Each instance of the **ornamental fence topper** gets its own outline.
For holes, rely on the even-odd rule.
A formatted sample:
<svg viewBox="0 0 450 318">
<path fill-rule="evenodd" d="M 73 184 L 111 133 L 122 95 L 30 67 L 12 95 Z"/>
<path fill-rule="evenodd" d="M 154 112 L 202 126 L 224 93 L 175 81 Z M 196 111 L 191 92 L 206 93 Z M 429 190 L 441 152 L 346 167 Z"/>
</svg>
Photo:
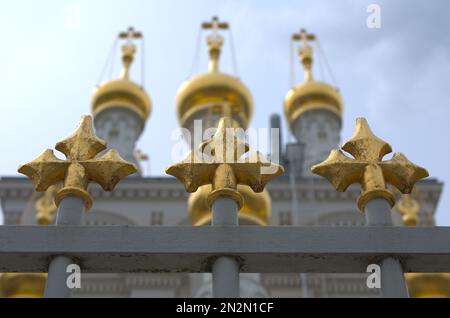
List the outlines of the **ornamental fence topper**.
<svg viewBox="0 0 450 318">
<path fill-rule="evenodd" d="M 212 227 L 80 227 L 82 214 L 90 209 L 93 203 L 87 189 L 89 182 L 97 182 L 106 191 L 111 191 L 120 180 L 136 172 L 136 166 L 123 160 L 115 149 L 97 156 L 106 149 L 106 142 L 95 136 L 91 116 L 83 116 L 80 125 L 70 137 L 58 143 L 55 148 L 66 156 L 66 160 L 58 159 L 49 148 L 33 161 L 20 167 L 18 171 L 29 177 L 37 191 L 44 191 L 52 187 L 58 209 L 54 227 L 0 226 L 0 271 L 48 272 L 45 297 L 70 297 L 72 287 L 77 286 L 80 272 L 213 272 L 213 297 L 239 297 L 239 273 L 247 272 L 372 272 L 370 285 L 381 287 L 383 297 L 408 297 L 404 276 L 404 272 L 431 272 L 450 271 L 450 230 L 446 228 L 413 228 L 393 227 L 390 210 L 395 203 L 395 196 L 385 184 L 390 184 L 403 193 L 410 193 L 417 181 L 428 176 L 427 171 L 411 162 L 401 153 L 395 153 L 392 159 L 383 161 L 383 157 L 392 151 L 391 147 L 372 133 L 365 119 L 359 117 L 354 135 L 340 150 L 333 150 L 327 160 L 311 168 L 314 173 L 324 177 L 339 191 L 345 191 L 352 183 L 361 183 L 362 191 L 357 203 L 366 218 L 367 227 L 343 228 L 317 227 L 247 227 L 238 225 L 238 212 L 243 204 L 243 198 L 237 190 L 237 184 L 247 185 L 256 192 L 261 192 L 269 181 L 284 172 L 284 167 L 266 160 L 260 153 L 248 154 L 248 144 L 232 133 L 232 118 L 225 117 L 220 120 L 216 134 L 196 150 L 190 152 L 184 160 L 167 168 L 166 172 L 180 180 L 188 192 L 194 192 L 201 186 L 211 184 L 213 189 L 206 200 L 212 209 Z M 342 152 L 347 151 L 353 159 Z"/>
</svg>

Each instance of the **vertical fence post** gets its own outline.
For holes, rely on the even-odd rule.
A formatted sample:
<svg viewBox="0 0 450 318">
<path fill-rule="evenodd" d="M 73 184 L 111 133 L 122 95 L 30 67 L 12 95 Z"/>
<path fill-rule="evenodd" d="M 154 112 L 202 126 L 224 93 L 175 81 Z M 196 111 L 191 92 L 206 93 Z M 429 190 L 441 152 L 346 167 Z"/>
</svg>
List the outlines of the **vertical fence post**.
<svg viewBox="0 0 450 318">
<path fill-rule="evenodd" d="M 408 292 L 401 263 L 397 259 L 390 257 L 380 260 L 379 264 L 381 271 L 381 288 L 382 296 L 386 298 L 408 298 Z M 366 218 L 366 222 L 367 226 L 392 226 L 391 208 L 388 202 L 384 199 L 374 199 L 366 203 L 364 211 Z"/>
<path fill-rule="evenodd" d="M 136 166 L 123 160 L 116 150 L 111 150 L 100 156 L 96 156 L 106 149 L 106 142 L 98 138 L 94 131 L 91 116 L 83 116 L 77 129 L 71 136 L 56 144 L 55 148 L 66 156 L 66 160 L 59 160 L 51 149 L 46 150 L 34 160 L 20 167 L 18 171 L 30 178 L 34 185 L 36 191 L 45 191 L 50 187 L 56 184 L 62 183 L 64 187 L 55 193 L 55 204 L 59 207 L 57 215 L 56 226 L 65 225 L 80 226 L 84 210 L 89 210 L 93 203 L 91 197 L 87 191 L 88 184 L 92 181 L 96 182 L 106 191 L 112 191 L 117 183 L 127 176 L 137 172 Z M 70 297 L 70 290 L 67 283 L 67 267 L 74 262 L 70 258 L 63 255 L 58 255 L 49 263 L 48 278 L 45 291 L 45 297 L 60 298 Z"/>
<path fill-rule="evenodd" d="M 213 294 L 213 298 L 239 298 L 239 263 L 234 258 L 226 256 L 219 256 L 215 261 L 212 268 Z M 219 227 L 229 227 L 238 226 L 238 208 L 235 201 L 229 198 L 222 197 L 215 200 L 212 207 L 212 226 Z"/>
<path fill-rule="evenodd" d="M 67 268 L 70 264 L 74 264 L 74 262 L 71 258 L 64 256 L 56 256 L 50 263 L 48 272 L 48 276 L 45 288 L 45 298 L 69 298 L 71 294 L 71 289 L 68 287 L 67 280 L 69 273 L 67 273 Z M 82 217 L 85 210 L 85 206 L 83 200 L 73 195 L 62 200 L 57 213 L 56 226 L 65 225 L 71 225 L 75 226 L 81 224 Z"/>
<path fill-rule="evenodd" d="M 414 164 L 401 153 L 395 153 L 392 159 L 383 161 L 383 157 L 393 151 L 391 146 L 373 134 L 365 118 L 358 118 L 354 135 L 342 146 L 342 150 L 351 154 L 353 158 L 348 157 L 340 150 L 333 150 L 325 161 L 312 167 L 312 172 L 328 179 L 337 191 L 343 192 L 353 183 L 361 183 L 362 191 L 357 203 L 360 210 L 365 213 L 367 226 L 392 226 L 391 208 L 395 205 L 395 197 L 391 190 L 386 187 L 388 182 L 402 193 L 410 193 L 417 181 L 428 176 L 428 172 L 423 168 Z M 408 294 L 400 261 L 387 255 L 379 263 L 381 271 L 381 285 L 383 297 L 396 297 L 401 298 L 408 297 Z"/>
<path fill-rule="evenodd" d="M 214 136 L 200 147 L 200 154 L 192 150 L 184 160 L 167 168 L 166 173 L 175 177 L 183 183 L 187 192 L 196 192 L 200 186 L 212 184 L 212 190 L 208 195 L 206 202 L 212 208 L 212 226 L 217 227 L 226 232 L 226 227 L 238 226 L 238 210 L 243 206 L 243 197 L 237 189 L 239 184 L 246 185 L 258 192 L 263 191 L 267 182 L 284 172 L 283 167 L 267 161 L 258 153 L 250 154 L 249 158 L 243 159 L 243 155 L 249 151 L 249 146 L 234 128 L 233 118 L 227 117 L 222 117 L 219 122 L 217 130 Z M 219 255 L 212 266 L 213 284 L 213 297 L 224 298 L 239 297 L 239 265 L 236 259 L 228 256 Z M 209 153 L 202 153 L 209 148 Z"/>
</svg>

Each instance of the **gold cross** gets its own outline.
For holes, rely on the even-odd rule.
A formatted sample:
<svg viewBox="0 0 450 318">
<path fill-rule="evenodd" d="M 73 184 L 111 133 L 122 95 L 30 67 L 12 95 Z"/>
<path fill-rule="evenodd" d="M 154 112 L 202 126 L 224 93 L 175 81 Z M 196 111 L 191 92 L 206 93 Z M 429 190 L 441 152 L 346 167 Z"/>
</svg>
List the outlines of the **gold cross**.
<svg viewBox="0 0 450 318">
<path fill-rule="evenodd" d="M 229 28 L 229 24 L 225 22 L 221 22 L 217 16 L 213 17 L 211 22 L 206 22 L 202 23 L 202 28 L 205 30 L 212 30 L 212 34 L 206 37 L 207 43 L 209 51 L 210 59 L 209 70 L 213 72 L 217 72 L 219 68 L 218 63 L 219 58 L 221 53 L 221 48 L 224 42 L 224 39 L 219 33 L 220 30 L 225 30 Z"/>
<path fill-rule="evenodd" d="M 63 198 L 70 196 L 77 196 L 83 199 L 88 210 L 92 207 L 92 199 L 86 190 L 89 183 L 94 182 L 100 184 L 105 191 L 112 191 L 115 186 L 120 180 L 137 171 L 136 166 L 123 160 L 116 150 L 111 150 L 99 157 L 95 156 L 106 148 L 106 142 L 98 138 L 95 134 L 93 129 L 91 116 L 83 116 L 78 128 L 70 137 L 56 144 L 55 148 L 66 156 L 67 160 L 60 160 L 54 154 L 53 150 L 49 149 L 45 150 L 38 158 L 29 163 L 19 167 L 18 172 L 28 176 L 34 184 L 36 191 L 41 192 L 45 191 L 52 185 L 62 182 L 64 186 L 55 194 L 55 202 L 57 207 Z"/>
<path fill-rule="evenodd" d="M 258 152 L 252 154 L 247 158 L 241 157 L 249 151 L 249 145 L 241 138 L 233 127 L 232 120 L 230 117 L 223 117 L 220 121 L 216 132 L 213 138 L 204 143 L 200 147 L 200 155 L 195 151 L 190 151 L 184 160 L 167 168 L 166 173 L 175 177 L 184 184 L 186 191 L 191 193 L 196 191 L 201 186 L 211 184 L 213 190 L 209 195 L 206 202 L 211 206 L 214 201 L 219 197 L 229 197 L 236 201 L 240 209 L 243 204 L 243 199 L 241 195 L 237 190 L 237 184 L 249 185 L 255 192 L 262 192 L 265 186 L 270 180 L 284 172 L 283 167 L 265 160 L 262 155 Z"/>
<path fill-rule="evenodd" d="M 220 29 L 221 30 L 225 30 L 229 28 L 229 24 L 225 22 L 221 22 L 217 16 L 214 16 L 211 21 L 212 22 L 206 22 L 202 23 L 202 28 L 205 30 L 209 30 L 211 29 L 214 33 L 218 33 Z"/>
<path fill-rule="evenodd" d="M 384 198 L 393 206 L 395 202 L 394 194 L 386 188 L 386 183 L 389 183 L 397 188 L 403 194 L 411 193 L 415 183 L 421 179 L 427 177 L 428 173 L 425 169 L 418 166 L 409 161 L 403 153 L 395 153 L 391 160 L 383 161 L 383 157 L 392 152 L 391 146 L 387 143 L 374 135 L 365 118 L 358 118 L 355 132 L 352 138 L 342 146 L 342 149 L 352 155 L 355 159 L 347 157 L 341 150 L 332 150 L 330 156 L 323 162 L 312 167 L 312 172 L 328 179 L 337 191 L 344 192 L 352 183 L 360 183 L 362 187 L 362 192 L 358 200 L 358 206 L 362 212 L 367 202 L 375 198 Z"/>
<path fill-rule="evenodd" d="M 136 47 L 133 42 L 134 39 L 141 39 L 143 36 L 141 32 L 135 31 L 133 27 L 129 27 L 128 31 L 119 33 L 119 38 L 127 40 L 127 43 L 122 46 L 122 59 L 124 67 L 120 77 L 123 79 L 129 79 L 129 74 L 131 63 L 133 62 L 136 51 Z"/>
<path fill-rule="evenodd" d="M 307 42 L 315 40 L 315 35 L 307 32 L 305 29 L 301 29 L 299 33 L 293 34 L 292 39 L 294 41 L 301 41 L 301 45 L 298 51 L 302 63 L 304 67 L 304 76 L 306 82 L 312 80 L 312 72 L 313 54 L 313 50 L 311 46 Z"/>
<path fill-rule="evenodd" d="M 133 39 L 141 39 L 143 36 L 141 32 L 137 31 L 132 27 L 129 27 L 127 31 L 121 32 L 119 34 L 119 38 L 121 39 L 125 39 L 130 43 L 132 43 Z"/>
<path fill-rule="evenodd" d="M 292 35 L 292 40 L 295 41 L 300 41 L 304 44 L 307 44 L 309 40 L 310 41 L 316 40 L 315 39 L 315 35 L 311 33 L 308 33 L 305 29 L 301 29 L 299 33 L 296 33 Z"/>
</svg>

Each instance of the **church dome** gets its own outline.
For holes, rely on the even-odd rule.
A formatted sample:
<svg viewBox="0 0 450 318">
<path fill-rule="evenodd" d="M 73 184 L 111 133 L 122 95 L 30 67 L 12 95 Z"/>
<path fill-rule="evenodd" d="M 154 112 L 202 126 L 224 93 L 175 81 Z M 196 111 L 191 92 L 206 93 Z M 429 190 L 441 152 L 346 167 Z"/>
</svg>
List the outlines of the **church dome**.
<svg viewBox="0 0 450 318">
<path fill-rule="evenodd" d="M 95 88 L 92 97 L 92 113 L 95 116 L 108 109 L 113 108 L 124 108 L 132 111 L 145 121 L 147 120 L 151 112 L 151 102 L 149 97 L 144 88 L 129 79 L 129 71 L 136 52 L 136 47 L 132 42 L 132 38 L 139 38 L 143 36 L 138 32 L 135 32 L 133 28 L 131 28 L 126 32 L 121 34 L 120 38 L 128 39 L 128 43 L 122 46 L 122 60 L 124 68 L 123 69 L 119 79 L 111 80 L 104 83 Z"/>
<path fill-rule="evenodd" d="M 322 109 L 330 111 L 336 114 L 341 119 L 343 108 L 342 98 L 337 88 L 334 87 L 326 83 L 319 81 L 310 80 L 300 84 L 289 91 L 286 96 L 284 104 L 285 106 L 285 113 L 289 124 L 293 123 L 304 113 L 311 110 Z"/>
<path fill-rule="evenodd" d="M 185 128 L 192 128 L 193 121 L 207 119 L 209 126 L 215 126 L 220 118 L 226 116 L 234 119 L 239 127 L 246 129 L 251 119 L 253 111 L 253 99 L 251 94 L 247 87 L 237 77 L 226 74 L 219 71 L 219 60 L 224 39 L 218 32 L 221 29 L 228 29 L 228 23 L 219 22 L 218 17 L 214 17 L 211 23 L 203 23 L 202 29 L 212 29 L 212 34 L 207 37 L 207 42 L 210 60 L 208 72 L 193 76 L 182 84 L 177 93 L 176 100 L 176 112 L 180 125 Z"/>
<path fill-rule="evenodd" d="M 151 102 L 149 96 L 141 86 L 127 79 L 118 79 L 109 81 L 102 84 L 94 90 L 92 98 L 92 114 L 95 116 L 107 109 L 114 107 L 122 107 L 131 110 L 144 120 L 147 120 L 151 112 Z"/>
<path fill-rule="evenodd" d="M 212 30 L 212 34 L 207 37 L 207 42 L 209 53 L 209 71 L 192 77 L 182 84 L 176 96 L 176 111 L 181 127 L 192 129 L 194 120 L 206 120 L 206 126 L 215 128 L 222 117 L 229 117 L 233 119 L 233 127 L 247 129 L 253 113 L 253 98 L 248 88 L 237 77 L 223 73 L 219 71 L 219 59 L 224 39 L 218 32 L 229 28 L 227 23 L 220 22 L 217 17 L 213 17 L 213 21 L 202 24 L 202 28 Z M 249 187 L 244 185 L 238 185 L 237 189 L 243 197 L 244 204 L 238 215 L 241 224 L 268 225 L 271 215 L 271 202 L 268 192 L 256 193 Z M 201 187 L 188 198 L 188 205 L 189 219 L 194 226 L 202 226 L 210 223 L 212 218 L 211 210 L 207 203 L 207 198 L 212 188 L 210 184 Z"/>
<path fill-rule="evenodd" d="M 304 29 L 301 32 L 293 35 L 293 40 L 303 42 L 298 51 L 304 70 L 304 82 L 291 89 L 287 94 L 284 101 L 284 108 L 286 117 L 291 127 L 297 120 L 300 116 L 309 111 L 314 110 L 326 110 L 333 113 L 341 120 L 343 109 L 343 101 L 338 89 L 324 82 L 314 80 L 312 75 L 313 53 L 313 48 L 307 43 L 316 39 L 315 35 L 307 33 Z"/>
<path fill-rule="evenodd" d="M 260 193 L 256 193 L 249 187 L 245 185 L 238 185 L 237 189 L 243 197 L 244 204 L 238 214 L 239 220 L 239 224 L 244 225 L 258 225 L 265 226 L 270 223 L 271 213 L 271 199 L 267 189 Z M 188 214 L 192 225 L 199 226 L 210 224 L 212 216 L 212 213 L 207 203 L 206 199 L 212 188 L 211 185 L 206 185 L 201 187 L 194 193 L 189 196 L 188 203 Z"/>
<path fill-rule="evenodd" d="M 211 71 L 193 77 L 182 84 L 176 96 L 176 110 L 179 122 L 182 127 L 186 127 L 188 122 L 201 118 L 198 114 L 205 113 L 212 114 L 216 112 L 220 113 L 224 104 L 228 104 L 230 108 L 229 110 L 230 114 L 239 124 L 242 128 L 247 128 L 252 116 L 253 110 L 253 99 L 251 94 L 247 87 L 236 77 L 216 71 Z"/>
</svg>

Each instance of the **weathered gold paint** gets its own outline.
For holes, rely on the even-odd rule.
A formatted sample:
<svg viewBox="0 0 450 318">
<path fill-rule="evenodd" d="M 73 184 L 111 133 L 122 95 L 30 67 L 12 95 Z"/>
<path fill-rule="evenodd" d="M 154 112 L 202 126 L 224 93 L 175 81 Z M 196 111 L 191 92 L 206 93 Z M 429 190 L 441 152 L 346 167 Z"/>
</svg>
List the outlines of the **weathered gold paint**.
<svg viewBox="0 0 450 318">
<path fill-rule="evenodd" d="M 61 189 L 61 184 L 56 184 L 58 185 L 53 185 L 48 188 L 41 197 L 37 200 L 35 204 L 36 214 L 36 222 L 41 225 L 49 225 L 54 223 L 55 214 L 57 207 L 54 201 L 55 194 Z"/>
<path fill-rule="evenodd" d="M 166 173 L 175 177 L 183 183 L 187 191 L 191 193 L 195 192 L 200 187 L 204 185 L 212 184 L 212 191 L 208 196 L 207 200 L 209 207 L 215 199 L 222 196 L 229 197 L 236 201 L 240 209 L 243 205 L 242 195 L 237 190 L 237 184 L 249 185 L 254 192 L 262 192 L 266 184 L 273 178 L 283 173 L 284 171 L 283 167 L 264 160 L 261 154 L 255 153 L 246 159 L 242 159 L 243 155 L 248 152 L 248 146 L 244 141 L 234 134 L 232 134 L 233 129 L 232 118 L 225 117 L 220 120 L 217 131 L 213 138 L 201 145 L 199 155 L 194 151 L 189 152 L 186 158 L 180 162 L 167 168 Z M 262 168 L 270 168 L 273 173 L 267 174 L 262 173 Z"/>
<path fill-rule="evenodd" d="M 411 194 L 403 194 L 400 199 L 398 201 L 396 206 L 398 211 L 399 211 L 402 216 L 403 222 L 405 226 L 416 226 L 419 222 L 418 214 L 420 207 L 419 203 L 413 198 Z"/>
<path fill-rule="evenodd" d="M 352 155 L 355 158 L 349 158 L 340 150 L 332 150 L 330 156 L 323 162 L 312 167 L 312 172 L 329 180 L 331 184 L 335 187 L 337 191 L 344 192 L 352 183 L 360 183 L 362 187 L 362 192 L 358 200 L 358 206 L 362 212 L 367 202 L 375 198 L 384 198 L 393 206 L 395 203 L 395 198 L 391 191 L 386 188 L 386 183 L 392 184 L 402 193 L 406 194 L 412 191 L 415 183 L 421 179 L 427 177 L 428 173 L 425 169 L 418 166 L 409 161 L 402 153 L 395 153 L 391 160 L 383 161 L 383 157 L 392 151 L 391 146 L 387 143 L 374 135 L 367 122 L 364 118 L 358 118 L 355 132 L 352 138 L 342 146 L 342 149 Z"/>
<path fill-rule="evenodd" d="M 76 131 L 69 137 L 61 142 L 57 143 L 56 148 L 66 156 L 67 160 L 60 160 L 54 155 L 53 150 L 48 149 L 33 161 L 20 167 L 18 171 L 23 174 L 29 177 L 35 186 L 36 191 L 42 192 L 47 190 L 51 186 L 58 183 L 63 183 L 62 189 L 57 192 L 55 196 L 55 204 L 58 206 L 62 199 L 68 196 L 76 196 L 82 198 L 88 210 L 92 207 L 92 199 L 87 191 L 87 187 L 90 182 L 95 182 L 101 185 L 105 191 L 111 191 L 120 180 L 137 171 L 136 166 L 123 160 L 116 150 L 111 150 L 99 157 L 94 157 L 100 152 L 106 149 L 106 142 L 98 138 L 95 134 L 93 129 L 91 116 L 83 116 L 80 124 Z"/>
</svg>

